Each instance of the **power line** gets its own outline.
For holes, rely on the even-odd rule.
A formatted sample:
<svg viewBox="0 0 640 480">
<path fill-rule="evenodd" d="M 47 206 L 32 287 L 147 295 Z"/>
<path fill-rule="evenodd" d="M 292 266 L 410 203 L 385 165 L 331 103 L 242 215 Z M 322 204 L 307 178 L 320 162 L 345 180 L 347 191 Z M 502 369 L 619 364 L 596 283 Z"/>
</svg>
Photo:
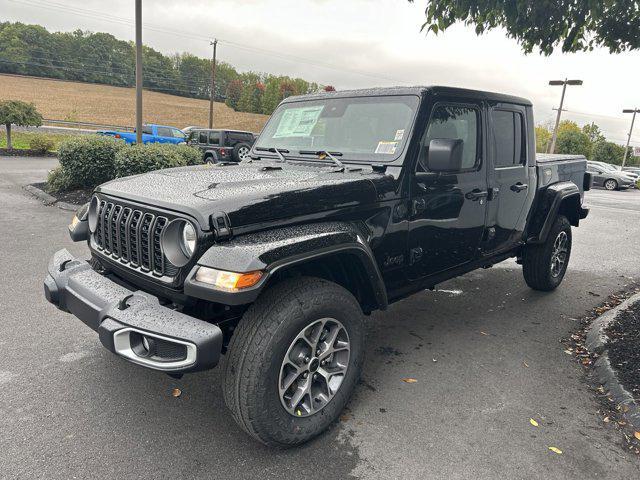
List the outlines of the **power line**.
<svg viewBox="0 0 640 480">
<path fill-rule="evenodd" d="M 49 65 L 30 62 L 17 62 L 0 59 L 0 63 L 19 65 L 23 65 L 34 66 L 42 68 L 48 68 L 56 70 L 79 72 L 84 72 L 84 70 L 78 69 L 73 69 L 66 67 L 57 67 Z M 150 90 L 185 93 L 191 94 L 198 93 L 193 89 L 183 89 L 175 87 L 163 88 L 160 86 L 156 86 L 148 84 L 144 87 Z M 131 87 L 131 85 L 125 83 L 125 85 L 107 84 L 107 86 L 126 87 Z M 95 72 L 88 72 L 92 74 L 100 75 L 103 73 Z M 67 80 L 74 80 L 72 79 L 64 79 Z M 54 77 L 53 80 L 57 80 Z M 104 85 L 104 82 L 100 83 Z"/>
<path fill-rule="evenodd" d="M 347 68 L 325 62 L 321 62 L 302 57 L 257 47 L 222 38 L 218 38 L 219 43 L 224 44 L 230 47 L 242 50 L 258 53 L 294 63 L 301 63 L 322 68 L 344 72 L 381 80 L 390 81 L 405 85 L 413 83 L 407 81 Z M 135 23 L 127 18 L 106 14 L 93 10 L 52 2 L 41 2 L 38 0 L 7 0 L 12 2 L 32 6 L 59 11 L 63 11 L 66 13 L 90 18 L 94 20 L 98 18 L 108 22 L 126 25 L 132 25 Z M 196 40 L 210 41 L 210 37 L 166 28 L 156 25 L 147 23 L 143 23 L 144 27 L 148 30 Z"/>
</svg>

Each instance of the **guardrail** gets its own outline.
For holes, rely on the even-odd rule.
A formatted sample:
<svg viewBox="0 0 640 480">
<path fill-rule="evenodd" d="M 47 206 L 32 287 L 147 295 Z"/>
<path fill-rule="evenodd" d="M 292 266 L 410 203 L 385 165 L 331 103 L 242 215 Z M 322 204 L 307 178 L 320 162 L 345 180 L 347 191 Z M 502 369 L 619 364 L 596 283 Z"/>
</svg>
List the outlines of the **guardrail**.
<svg viewBox="0 0 640 480">
<path fill-rule="evenodd" d="M 95 130 L 100 130 L 107 129 L 125 131 L 133 131 L 134 127 L 107 124 L 103 124 L 87 122 L 50 119 L 45 119 L 43 119 L 43 125 L 58 126 L 63 126 L 69 128 L 76 128 L 80 129 L 84 127 L 85 128 Z"/>
</svg>

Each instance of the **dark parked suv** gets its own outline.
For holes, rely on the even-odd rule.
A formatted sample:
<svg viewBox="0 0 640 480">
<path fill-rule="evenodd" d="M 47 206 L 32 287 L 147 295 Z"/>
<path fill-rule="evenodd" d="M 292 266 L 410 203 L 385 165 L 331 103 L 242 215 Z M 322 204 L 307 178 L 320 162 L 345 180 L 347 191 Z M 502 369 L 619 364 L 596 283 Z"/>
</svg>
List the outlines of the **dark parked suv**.
<svg viewBox="0 0 640 480">
<path fill-rule="evenodd" d="M 256 137 L 253 133 L 245 131 L 210 129 L 194 129 L 190 134 L 188 143 L 201 149 L 206 163 L 215 163 L 231 161 L 239 162 L 247 158 Z"/>
</svg>

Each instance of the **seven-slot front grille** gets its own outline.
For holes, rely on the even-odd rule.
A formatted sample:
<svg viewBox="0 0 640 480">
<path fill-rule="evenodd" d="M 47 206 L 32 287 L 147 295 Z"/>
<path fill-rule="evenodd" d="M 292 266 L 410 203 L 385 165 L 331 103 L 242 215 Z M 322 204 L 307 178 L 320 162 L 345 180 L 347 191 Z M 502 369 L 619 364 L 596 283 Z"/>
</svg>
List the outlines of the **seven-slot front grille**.
<svg viewBox="0 0 640 480">
<path fill-rule="evenodd" d="M 169 222 L 168 218 L 148 212 L 125 206 L 109 201 L 101 200 L 98 209 L 98 222 L 94 237 L 95 243 L 99 251 L 124 263 L 128 263 L 131 267 L 151 272 L 158 275 L 175 276 L 179 269 L 167 261 L 163 253 L 160 242 L 162 232 Z"/>
</svg>

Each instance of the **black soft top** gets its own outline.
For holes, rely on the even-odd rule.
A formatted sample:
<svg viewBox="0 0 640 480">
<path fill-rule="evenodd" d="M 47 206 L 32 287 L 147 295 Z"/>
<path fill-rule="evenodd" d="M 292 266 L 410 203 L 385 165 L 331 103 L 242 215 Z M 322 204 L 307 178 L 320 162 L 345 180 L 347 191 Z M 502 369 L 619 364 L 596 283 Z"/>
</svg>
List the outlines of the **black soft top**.
<svg viewBox="0 0 640 480">
<path fill-rule="evenodd" d="M 410 87 L 399 86 L 395 87 L 383 87 L 340 91 L 332 92 L 323 92 L 299 96 L 292 96 L 285 99 L 283 103 L 294 102 L 304 100 L 311 100 L 331 98 L 340 98 L 374 96 L 405 95 L 414 95 L 423 96 L 427 94 L 432 94 L 436 96 L 442 95 L 471 97 L 483 100 L 510 103 L 528 106 L 532 106 L 531 102 L 525 98 L 492 92 L 467 89 L 443 86 L 416 86 Z"/>
</svg>

